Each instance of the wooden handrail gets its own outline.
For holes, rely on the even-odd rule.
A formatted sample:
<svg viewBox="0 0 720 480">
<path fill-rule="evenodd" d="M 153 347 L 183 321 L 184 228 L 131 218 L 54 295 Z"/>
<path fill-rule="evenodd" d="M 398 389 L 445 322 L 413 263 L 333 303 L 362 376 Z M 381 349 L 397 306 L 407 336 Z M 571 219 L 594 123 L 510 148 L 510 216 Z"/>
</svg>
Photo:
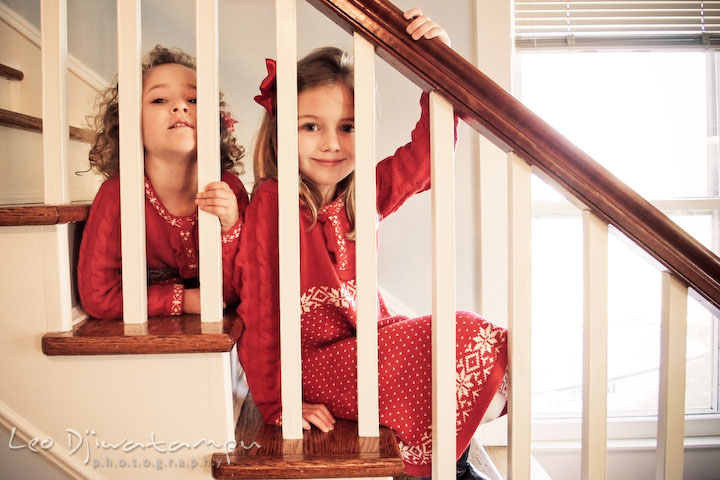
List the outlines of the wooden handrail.
<svg viewBox="0 0 720 480">
<path fill-rule="evenodd" d="M 32 131 L 38 132 L 42 132 L 42 119 L 37 117 L 23 114 L 0 108 L 0 125 Z M 94 141 L 95 134 L 92 130 L 70 126 L 69 131 L 70 139 L 90 144 Z"/>
<path fill-rule="evenodd" d="M 435 40 L 413 41 L 405 32 L 406 21 L 397 7 L 385 0 L 308 0 L 314 6 L 347 31 L 358 31 L 376 46 L 378 54 L 424 90 L 437 90 L 450 101 L 461 118 L 503 150 L 515 152 L 532 166 L 535 172 L 558 186 L 574 204 L 591 210 L 601 218 L 621 231 L 698 293 L 712 306 L 720 311 L 720 259 L 641 196 L 625 184 L 450 48 Z"/>
<path fill-rule="evenodd" d="M 89 212 L 90 203 L 78 203 L 76 204 L 52 205 L 41 204 L 39 205 L 0 205 L 0 226 L 18 226 L 41 225 L 50 225 L 81 222 L 86 220 Z"/>
<path fill-rule="evenodd" d="M 6 78 L 10 80 L 17 81 L 23 80 L 24 76 L 23 72 L 3 64 L 0 64 L 0 77 Z"/>
</svg>

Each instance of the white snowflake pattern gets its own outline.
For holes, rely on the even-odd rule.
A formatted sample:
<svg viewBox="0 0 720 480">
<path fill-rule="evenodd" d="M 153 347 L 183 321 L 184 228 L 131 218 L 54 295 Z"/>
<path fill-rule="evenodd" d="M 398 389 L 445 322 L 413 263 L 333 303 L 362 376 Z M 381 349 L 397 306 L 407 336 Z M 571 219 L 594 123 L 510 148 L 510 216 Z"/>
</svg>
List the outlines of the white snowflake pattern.
<svg viewBox="0 0 720 480">
<path fill-rule="evenodd" d="M 456 369 L 457 423 L 458 432 L 464 424 L 465 424 L 480 393 L 477 386 L 486 384 L 495 364 L 498 344 L 504 341 L 506 331 L 491 324 L 487 324 L 478 331 L 465 348 L 464 354 L 457 359 Z"/>
<path fill-rule="evenodd" d="M 326 213 L 328 220 L 333 227 L 335 234 L 338 251 L 337 266 L 339 270 L 344 271 L 349 268 L 348 260 L 346 240 L 340 220 L 340 213 L 345 207 L 344 203 L 341 198 L 338 200 L 325 206 L 321 210 L 321 212 Z"/>
<path fill-rule="evenodd" d="M 326 286 L 314 287 L 309 288 L 301 297 L 301 307 L 303 312 L 307 313 L 324 305 L 328 304 L 348 310 L 355 310 L 356 294 L 355 279 L 341 284 L 339 288 L 334 288 Z"/>
<path fill-rule="evenodd" d="M 400 440 L 399 445 L 401 456 L 405 462 L 415 465 L 426 465 L 431 463 L 432 457 L 432 439 L 431 430 L 429 428 L 424 432 L 419 445 L 408 445 Z"/>
<path fill-rule="evenodd" d="M 148 179 L 145 177 L 144 184 L 146 197 L 150 203 L 159 215 L 163 219 L 172 226 L 177 227 L 181 227 L 183 222 L 178 218 L 172 217 L 161 204 L 154 191 Z M 197 219 L 197 210 L 192 216 L 186 218 L 190 225 L 195 226 Z"/>
<path fill-rule="evenodd" d="M 173 287 L 173 295 L 171 311 L 171 315 L 181 315 L 183 312 L 182 305 L 183 301 L 184 290 L 183 286 L 179 284 L 175 284 Z"/>
</svg>

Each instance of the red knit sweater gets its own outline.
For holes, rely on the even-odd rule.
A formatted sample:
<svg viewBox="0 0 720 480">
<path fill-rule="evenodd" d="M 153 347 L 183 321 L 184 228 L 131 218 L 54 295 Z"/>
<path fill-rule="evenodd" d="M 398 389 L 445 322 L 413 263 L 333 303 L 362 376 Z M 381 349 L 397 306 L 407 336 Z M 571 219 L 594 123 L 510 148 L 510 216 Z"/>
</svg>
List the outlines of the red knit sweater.
<svg viewBox="0 0 720 480">
<path fill-rule="evenodd" d="M 198 274 L 198 244 L 197 211 L 192 215 L 184 217 L 175 216 L 169 213 L 146 177 L 145 183 L 146 249 L 148 277 L 148 316 L 183 314 L 184 288 L 196 286 Z M 122 318 L 122 272 L 119 176 L 114 176 L 107 179 L 101 186 L 92 204 L 83 235 L 78 264 L 78 285 L 82 306 L 91 317 L 106 319 Z M 232 264 L 237 253 L 244 214 L 248 204 L 248 194 L 235 174 L 225 171 L 221 177 L 231 188 L 236 196 L 240 215 L 237 224 L 227 233 L 222 235 L 224 301 L 229 304 L 237 303 L 238 297 L 232 287 Z"/>
</svg>

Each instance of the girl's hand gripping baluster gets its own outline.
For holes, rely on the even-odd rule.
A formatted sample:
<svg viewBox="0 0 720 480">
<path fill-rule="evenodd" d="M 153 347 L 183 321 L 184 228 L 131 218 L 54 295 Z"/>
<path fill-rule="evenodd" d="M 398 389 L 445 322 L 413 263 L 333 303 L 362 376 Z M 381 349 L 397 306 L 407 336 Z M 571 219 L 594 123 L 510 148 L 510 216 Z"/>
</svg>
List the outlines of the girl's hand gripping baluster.
<svg viewBox="0 0 720 480">
<path fill-rule="evenodd" d="M 206 186 L 204 191 L 198 193 L 195 202 L 200 210 L 216 215 L 219 218 L 223 232 L 228 232 L 234 227 L 239 218 L 239 214 L 237 202 L 235 195 L 226 182 L 219 181 L 210 183 Z"/>
</svg>

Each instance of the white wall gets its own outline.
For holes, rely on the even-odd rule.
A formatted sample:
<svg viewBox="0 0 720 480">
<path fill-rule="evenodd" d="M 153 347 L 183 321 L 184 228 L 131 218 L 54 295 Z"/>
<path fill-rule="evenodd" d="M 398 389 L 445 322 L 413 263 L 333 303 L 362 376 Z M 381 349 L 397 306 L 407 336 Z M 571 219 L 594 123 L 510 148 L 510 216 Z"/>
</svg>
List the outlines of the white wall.
<svg viewBox="0 0 720 480">
<path fill-rule="evenodd" d="M 22 71 L 26 77 L 21 81 L 0 80 L 0 107 L 31 116 L 42 117 L 42 99 L 41 90 L 42 78 L 39 43 L 39 31 L 36 27 L 0 3 L 0 62 Z M 0 204 L 29 203 L 43 203 L 43 159 L 42 138 L 38 133 L 19 130 L 0 126 L 0 144 L 4 146 L 0 168 Z M 83 128 L 86 124 L 85 116 L 92 113 L 97 90 L 95 78 L 83 78 L 73 70 L 67 75 L 69 125 Z M 74 175 L 70 176 L 71 200 L 91 200 L 97 188 L 97 180 L 94 175 Z M 89 145 L 72 140 L 69 144 L 70 168 L 72 172 L 86 170 Z"/>
</svg>

